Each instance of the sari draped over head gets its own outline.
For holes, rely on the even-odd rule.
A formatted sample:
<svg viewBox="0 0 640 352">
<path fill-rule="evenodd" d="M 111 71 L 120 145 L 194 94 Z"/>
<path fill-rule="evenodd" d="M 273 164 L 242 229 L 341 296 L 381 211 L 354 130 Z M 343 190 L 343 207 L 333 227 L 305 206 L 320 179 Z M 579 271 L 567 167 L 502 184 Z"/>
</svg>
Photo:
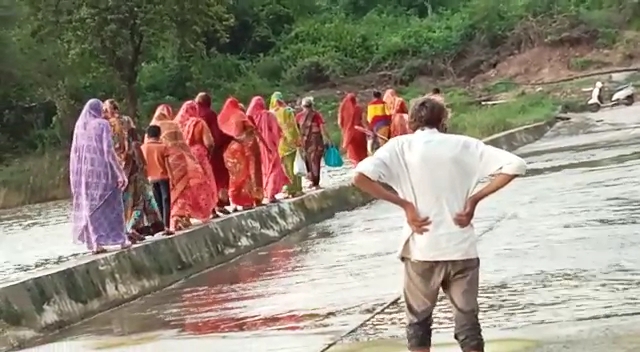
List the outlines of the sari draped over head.
<svg viewBox="0 0 640 352">
<path fill-rule="evenodd" d="M 234 138 L 227 148 L 224 155 L 226 164 L 230 174 L 229 197 L 232 205 L 248 208 L 261 204 L 264 195 L 262 186 L 263 182 L 260 149 L 258 145 L 258 133 L 248 117 L 243 111 L 237 99 L 228 98 L 218 118 L 221 130 Z"/>
<path fill-rule="evenodd" d="M 75 126 L 74 130 L 70 156 L 70 181 L 72 197 L 72 217 L 73 226 L 72 230 L 74 243 L 84 243 L 89 250 L 95 250 L 101 246 L 112 245 L 122 245 L 126 243 L 127 239 L 125 234 L 124 211 L 121 192 L 117 185 L 118 179 L 125 180 L 126 176 L 116 156 L 112 139 L 109 123 L 102 118 L 102 102 L 97 99 L 91 99 L 85 105 Z"/>
<path fill-rule="evenodd" d="M 356 165 L 367 157 L 367 148 L 366 135 L 362 132 L 357 130 L 356 127 L 363 127 L 362 120 L 363 110 L 357 103 L 356 95 L 353 93 L 349 93 L 344 98 L 339 108 L 339 123 L 342 133 L 342 147 L 347 153 L 348 158 Z"/>
<path fill-rule="evenodd" d="M 382 99 L 374 99 L 367 105 L 367 120 L 369 124 L 369 128 L 374 134 L 368 138 L 368 149 L 370 154 L 373 154 L 376 150 L 387 142 L 390 137 L 389 134 L 389 129 L 391 122 L 391 115 L 387 113 L 387 109 L 385 103 Z"/>
<path fill-rule="evenodd" d="M 209 159 L 215 179 L 217 188 L 220 191 L 228 189 L 229 181 L 229 174 L 224 161 L 224 152 L 233 139 L 232 137 L 226 134 L 219 128 L 217 113 L 211 109 L 211 99 L 207 93 L 199 93 L 197 100 L 200 116 L 205 122 L 210 131 L 214 141 L 214 146 L 209 155 Z"/>
<path fill-rule="evenodd" d="M 278 148 L 278 152 L 281 158 L 286 174 L 290 180 L 290 184 L 286 188 L 287 195 L 292 196 L 297 196 L 302 194 L 302 181 L 300 176 L 295 175 L 294 168 L 295 159 L 301 137 L 299 128 L 296 122 L 294 110 L 285 103 L 281 92 L 276 92 L 272 94 L 270 101 L 270 111 L 274 114 L 279 125 L 282 130 L 282 136 Z"/>
<path fill-rule="evenodd" d="M 396 97 L 393 104 L 392 109 L 390 131 L 390 138 L 402 135 L 409 134 L 410 132 L 408 124 L 408 108 L 405 100 L 400 97 Z"/>
<path fill-rule="evenodd" d="M 385 106 L 387 114 L 391 115 L 393 112 L 395 106 L 396 100 L 397 99 L 399 98 L 396 91 L 393 89 L 387 89 L 383 95 L 383 99 Z"/>
<path fill-rule="evenodd" d="M 302 100 L 303 111 L 297 114 L 296 119 L 300 129 L 302 145 L 304 150 L 304 155 L 307 171 L 307 177 L 311 182 L 313 187 L 319 187 L 320 183 L 321 169 L 321 164 L 325 151 L 322 129 L 325 122 L 321 114 L 313 108 L 313 97 L 307 97 Z"/>
<path fill-rule="evenodd" d="M 171 107 L 165 103 L 157 108 L 150 124 L 159 126 L 161 130 L 161 140 L 168 148 L 169 154 L 167 160 L 171 189 L 170 188 L 171 202 L 171 220 L 170 229 L 175 230 L 180 230 L 190 226 L 190 218 L 194 218 L 204 222 L 211 217 L 211 210 L 214 206 L 213 201 L 207 192 L 200 191 L 211 185 L 203 170 L 191 152 L 190 148 L 186 142 L 179 126 L 173 120 L 173 115 Z"/>
<path fill-rule="evenodd" d="M 287 105 L 284 101 L 283 94 L 280 92 L 274 92 L 271 97 L 270 100 L 269 106 L 269 110 L 273 110 L 277 107 L 286 107 Z"/>
<path fill-rule="evenodd" d="M 252 118 L 258 132 L 262 135 L 264 142 L 260 144 L 260 153 L 262 162 L 263 188 L 268 199 L 274 200 L 276 195 L 281 192 L 284 186 L 288 185 L 290 181 L 284 170 L 280 156 L 278 153 L 278 147 L 283 134 L 281 127 L 280 127 L 274 114 L 266 109 L 266 105 L 264 99 L 259 96 L 255 96 L 251 101 L 247 110 L 247 115 Z"/>
<path fill-rule="evenodd" d="M 179 126 L 185 141 L 189 147 L 192 154 L 198 163 L 204 174 L 204 178 L 207 186 L 200 190 L 206 197 L 206 204 L 213 204 L 208 211 L 212 214 L 219 197 L 214 175 L 209 159 L 209 150 L 213 149 L 214 141 L 210 131 L 204 120 L 200 116 L 199 108 L 196 102 L 192 100 L 184 103 L 175 117 L 174 120 Z"/>
<path fill-rule="evenodd" d="M 146 165 L 140 149 L 140 145 L 136 137 L 135 125 L 129 117 L 122 115 L 118 115 L 109 119 L 114 149 L 121 165 L 127 177 L 128 182 L 123 194 L 124 213 L 127 233 L 151 234 L 163 230 L 165 226 L 160 226 L 161 221 L 158 207 L 152 195 L 152 191 L 146 176 Z"/>
</svg>

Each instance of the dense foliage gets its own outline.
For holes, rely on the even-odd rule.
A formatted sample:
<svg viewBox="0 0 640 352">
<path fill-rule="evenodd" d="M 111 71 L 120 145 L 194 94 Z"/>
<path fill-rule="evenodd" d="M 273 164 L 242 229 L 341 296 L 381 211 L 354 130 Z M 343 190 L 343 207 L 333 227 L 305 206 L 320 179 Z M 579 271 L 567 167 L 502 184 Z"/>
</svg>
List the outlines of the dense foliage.
<svg viewBox="0 0 640 352">
<path fill-rule="evenodd" d="M 446 75 L 471 74 L 496 63 L 498 48 L 514 50 L 544 41 L 562 41 L 568 29 L 580 28 L 583 36 L 602 41 L 615 40 L 615 33 L 640 13 L 639 3 L 622 0 L 402 0 L 391 2 L 379 0 L 193 0 L 189 1 L 161 0 L 0 0 L 0 160 L 32 151 L 59 147 L 68 143 L 73 123 L 84 101 L 91 97 L 114 97 L 123 102 L 130 114 L 146 119 L 158 102 L 181 102 L 203 89 L 212 92 L 219 102 L 231 93 L 245 100 L 256 94 L 267 95 L 276 89 L 292 94 L 294 88 L 325 83 L 335 78 L 386 69 L 397 69 L 398 82 L 409 82 L 419 74 Z"/>
</svg>

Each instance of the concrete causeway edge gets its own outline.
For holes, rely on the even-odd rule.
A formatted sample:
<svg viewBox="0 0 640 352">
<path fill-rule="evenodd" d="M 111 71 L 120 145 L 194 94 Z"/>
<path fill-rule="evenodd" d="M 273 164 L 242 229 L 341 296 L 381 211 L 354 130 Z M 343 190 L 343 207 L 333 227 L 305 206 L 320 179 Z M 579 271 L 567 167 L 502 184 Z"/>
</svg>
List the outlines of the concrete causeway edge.
<svg viewBox="0 0 640 352">
<path fill-rule="evenodd" d="M 99 256 L 86 258 L 43 272 L 36 276 L 0 287 L 0 351 L 13 350 L 48 333 L 53 332 L 176 283 L 202 271 L 279 240 L 291 233 L 310 225 L 330 218 L 339 212 L 352 210 L 368 203 L 372 200 L 349 184 L 308 194 L 297 199 L 263 207 L 223 218 L 174 236 L 148 242 L 128 250 L 113 252 Z M 542 137 L 557 122 L 555 117 L 545 121 L 498 134 L 483 140 L 488 144 L 509 150 L 528 144 Z"/>
</svg>

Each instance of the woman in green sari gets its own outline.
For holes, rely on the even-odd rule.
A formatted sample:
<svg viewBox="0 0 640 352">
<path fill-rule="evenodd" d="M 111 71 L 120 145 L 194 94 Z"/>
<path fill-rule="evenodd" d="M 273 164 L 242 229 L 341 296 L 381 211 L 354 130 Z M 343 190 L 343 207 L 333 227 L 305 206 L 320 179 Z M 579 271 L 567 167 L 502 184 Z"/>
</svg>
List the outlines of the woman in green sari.
<svg viewBox="0 0 640 352">
<path fill-rule="evenodd" d="M 297 150 L 300 145 L 300 133 L 295 118 L 295 112 L 285 102 L 281 92 L 275 92 L 271 97 L 269 107 L 276 117 L 279 124 L 283 132 L 283 136 L 280 141 L 278 150 L 286 173 L 291 182 L 286 186 L 286 193 L 288 197 L 296 197 L 302 195 L 302 180 L 300 176 L 295 175 L 294 170 L 294 163 Z"/>
</svg>

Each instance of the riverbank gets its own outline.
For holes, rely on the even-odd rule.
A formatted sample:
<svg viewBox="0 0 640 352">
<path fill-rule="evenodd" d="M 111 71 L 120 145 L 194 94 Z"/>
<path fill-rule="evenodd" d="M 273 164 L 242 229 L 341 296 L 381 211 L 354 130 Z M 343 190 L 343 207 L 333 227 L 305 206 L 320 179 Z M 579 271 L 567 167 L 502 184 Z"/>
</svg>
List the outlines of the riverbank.
<svg viewBox="0 0 640 352">
<path fill-rule="evenodd" d="M 447 100 L 453 111 L 451 126 L 453 132 L 482 138 L 514 128 L 545 120 L 553 114 L 558 102 L 545 94 L 537 93 L 516 97 L 510 102 L 494 106 L 482 106 L 470 103 L 474 96 L 470 91 L 453 88 L 447 91 Z M 68 160 L 67 151 L 57 150 L 47 150 L 47 151 L 14 160 L 0 168 L 0 209 L 6 209 L 25 205 L 70 198 L 68 178 Z M 332 140 L 339 145 L 341 136 L 337 121 L 337 110 L 340 102 L 334 94 L 330 96 L 320 96 L 316 99 L 318 108 L 325 117 Z M 418 86 L 398 88 L 399 94 L 409 100 L 424 94 L 424 90 Z"/>
</svg>

